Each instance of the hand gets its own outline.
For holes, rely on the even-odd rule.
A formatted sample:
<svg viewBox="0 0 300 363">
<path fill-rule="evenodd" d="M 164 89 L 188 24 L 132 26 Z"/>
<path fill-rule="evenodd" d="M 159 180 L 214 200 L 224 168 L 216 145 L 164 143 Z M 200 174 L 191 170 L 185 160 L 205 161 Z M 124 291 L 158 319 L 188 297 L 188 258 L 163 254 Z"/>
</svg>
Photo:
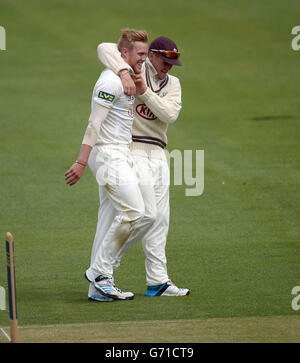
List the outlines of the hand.
<svg viewBox="0 0 300 363">
<path fill-rule="evenodd" d="M 127 69 L 125 70 L 121 70 L 119 73 L 124 90 L 124 93 L 130 96 L 132 96 L 136 94 L 136 87 L 134 82 L 128 70 Z"/>
<path fill-rule="evenodd" d="M 81 177 L 83 174 L 85 167 L 84 165 L 76 163 L 74 163 L 71 167 L 65 174 L 65 180 L 67 181 L 66 185 L 67 184 L 70 186 L 74 185 Z"/>
<path fill-rule="evenodd" d="M 147 89 L 147 87 L 143 78 L 142 75 L 139 74 L 135 76 L 135 84 L 137 93 L 141 94 L 141 95 L 145 93 Z"/>
</svg>

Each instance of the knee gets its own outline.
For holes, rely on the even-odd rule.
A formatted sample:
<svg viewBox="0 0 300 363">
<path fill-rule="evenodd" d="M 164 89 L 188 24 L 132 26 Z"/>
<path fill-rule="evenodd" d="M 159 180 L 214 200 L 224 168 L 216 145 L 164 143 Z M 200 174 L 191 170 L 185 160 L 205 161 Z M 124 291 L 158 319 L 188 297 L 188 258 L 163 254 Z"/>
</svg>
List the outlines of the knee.
<svg viewBox="0 0 300 363">
<path fill-rule="evenodd" d="M 145 208 L 145 205 L 141 205 L 133 211 L 129 212 L 131 217 L 129 219 L 136 224 L 142 222 L 143 225 L 147 225 L 150 226 L 153 224 L 157 217 L 157 212 L 156 208 Z"/>
<path fill-rule="evenodd" d="M 144 205 L 141 205 L 137 208 L 136 208 L 130 212 L 130 220 L 135 223 L 139 223 L 140 221 L 144 219 L 145 215 L 145 209 Z"/>
<path fill-rule="evenodd" d="M 151 225 L 154 223 L 157 217 L 157 212 L 156 208 L 151 208 L 153 209 L 149 209 L 145 210 L 145 213 L 143 219 L 146 224 Z"/>
</svg>

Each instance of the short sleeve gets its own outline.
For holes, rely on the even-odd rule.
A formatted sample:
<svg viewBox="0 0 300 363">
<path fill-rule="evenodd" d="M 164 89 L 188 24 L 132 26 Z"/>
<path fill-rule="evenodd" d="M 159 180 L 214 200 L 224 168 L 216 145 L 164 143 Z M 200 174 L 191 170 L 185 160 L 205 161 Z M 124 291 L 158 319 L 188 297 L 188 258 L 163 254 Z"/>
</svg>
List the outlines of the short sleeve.
<svg viewBox="0 0 300 363">
<path fill-rule="evenodd" d="M 122 95 L 123 91 L 123 87 L 120 78 L 117 76 L 110 70 L 105 70 L 101 75 L 95 86 L 93 96 L 93 101 L 102 106 L 109 108 L 111 108 L 117 99 Z"/>
</svg>

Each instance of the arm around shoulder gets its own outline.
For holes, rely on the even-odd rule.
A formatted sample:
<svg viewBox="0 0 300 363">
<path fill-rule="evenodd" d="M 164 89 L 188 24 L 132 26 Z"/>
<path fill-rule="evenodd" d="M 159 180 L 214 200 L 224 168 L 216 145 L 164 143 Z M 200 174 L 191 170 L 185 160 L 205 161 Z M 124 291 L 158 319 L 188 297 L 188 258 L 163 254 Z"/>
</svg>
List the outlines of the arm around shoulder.
<svg viewBox="0 0 300 363">
<path fill-rule="evenodd" d="M 117 74 L 122 70 L 126 69 L 131 70 L 131 67 L 125 62 L 121 56 L 121 54 L 118 49 L 117 44 L 113 43 L 109 43 L 103 42 L 105 43 L 100 43 L 97 48 L 97 51 L 98 57 L 101 63 L 106 67 L 110 69 L 116 74 Z"/>
</svg>

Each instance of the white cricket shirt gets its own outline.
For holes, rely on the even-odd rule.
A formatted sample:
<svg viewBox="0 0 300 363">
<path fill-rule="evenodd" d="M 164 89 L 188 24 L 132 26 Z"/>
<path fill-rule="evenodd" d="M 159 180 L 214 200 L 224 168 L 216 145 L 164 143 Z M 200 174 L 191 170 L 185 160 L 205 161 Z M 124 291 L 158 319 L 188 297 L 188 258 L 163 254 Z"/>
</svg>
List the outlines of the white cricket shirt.
<svg viewBox="0 0 300 363">
<path fill-rule="evenodd" d="M 101 123 L 96 143 L 96 145 L 113 144 L 129 144 L 132 140 L 133 109 L 134 97 L 130 96 L 124 94 L 124 90 L 119 76 L 109 69 L 105 69 L 101 74 L 95 85 L 92 97 L 91 108 L 95 107 L 95 103 L 110 109 L 107 116 Z"/>
</svg>

